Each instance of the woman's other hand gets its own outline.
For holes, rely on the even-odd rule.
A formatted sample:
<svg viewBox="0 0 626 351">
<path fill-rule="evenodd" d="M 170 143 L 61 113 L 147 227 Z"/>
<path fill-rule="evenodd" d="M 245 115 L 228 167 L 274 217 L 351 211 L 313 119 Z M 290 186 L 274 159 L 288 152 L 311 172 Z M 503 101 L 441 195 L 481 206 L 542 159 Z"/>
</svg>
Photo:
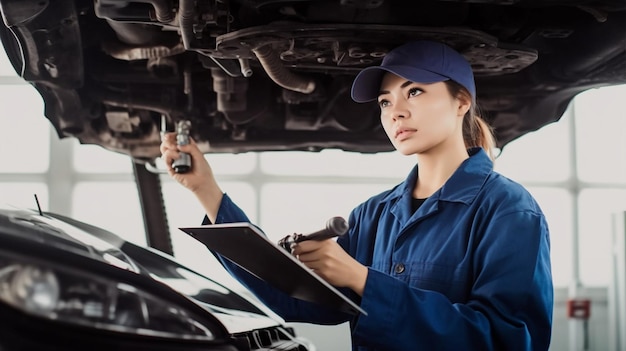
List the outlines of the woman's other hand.
<svg viewBox="0 0 626 351">
<path fill-rule="evenodd" d="M 332 239 L 319 241 L 309 240 L 300 242 L 292 246 L 292 253 L 300 261 L 329 283 L 334 286 L 350 288 L 358 294 L 362 296 L 363 291 L 367 277 L 368 271 L 367 267 L 363 265 L 350 256 L 336 241 Z"/>
</svg>

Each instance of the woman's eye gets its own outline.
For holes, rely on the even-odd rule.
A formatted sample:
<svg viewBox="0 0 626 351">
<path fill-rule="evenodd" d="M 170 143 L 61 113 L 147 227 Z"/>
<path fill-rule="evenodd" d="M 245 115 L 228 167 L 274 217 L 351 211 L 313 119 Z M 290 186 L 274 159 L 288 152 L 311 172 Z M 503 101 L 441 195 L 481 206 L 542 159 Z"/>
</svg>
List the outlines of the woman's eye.
<svg viewBox="0 0 626 351">
<path fill-rule="evenodd" d="M 422 93 L 424 91 L 416 87 L 412 87 L 414 88 L 409 89 L 408 94 L 408 96 L 416 96 Z"/>
<path fill-rule="evenodd" d="M 385 100 L 382 100 L 378 102 L 380 107 L 383 108 L 388 106 L 389 105 L 389 101 Z"/>
</svg>

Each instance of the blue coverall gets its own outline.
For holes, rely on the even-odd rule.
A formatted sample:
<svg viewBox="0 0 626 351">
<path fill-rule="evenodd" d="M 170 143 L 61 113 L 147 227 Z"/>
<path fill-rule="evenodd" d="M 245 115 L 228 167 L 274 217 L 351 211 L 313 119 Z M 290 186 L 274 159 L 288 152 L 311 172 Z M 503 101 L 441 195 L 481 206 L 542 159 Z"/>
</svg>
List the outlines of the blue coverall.
<svg viewBox="0 0 626 351">
<path fill-rule="evenodd" d="M 293 298 L 273 288 L 226 259 L 220 258 L 227 270 L 285 320 L 325 324 L 336 324 L 350 320 L 353 350 L 454 350 L 507 350 L 547 350 L 550 342 L 553 302 L 548 226 L 540 207 L 523 187 L 493 171 L 493 164 L 481 148 L 468 149 L 470 155 L 443 186 L 425 201 L 414 214 L 411 210 L 412 191 L 417 178 L 417 165 L 403 183 L 368 200 L 354 209 L 349 218 L 349 232 L 336 240 L 352 257 L 370 268 L 362 297 L 347 289 L 339 289 L 366 311 L 367 315 L 352 316 Z M 217 215 L 216 223 L 249 222 L 246 216 L 225 193 Z"/>
</svg>

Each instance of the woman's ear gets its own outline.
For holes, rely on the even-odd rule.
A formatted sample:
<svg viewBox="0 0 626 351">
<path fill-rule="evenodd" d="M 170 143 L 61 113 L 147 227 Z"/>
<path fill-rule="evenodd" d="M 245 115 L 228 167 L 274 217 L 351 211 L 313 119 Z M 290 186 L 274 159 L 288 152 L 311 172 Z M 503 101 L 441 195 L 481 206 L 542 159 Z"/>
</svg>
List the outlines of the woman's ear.
<svg viewBox="0 0 626 351">
<path fill-rule="evenodd" d="M 466 113 L 470 110 L 471 104 L 471 100 L 468 99 L 464 96 L 462 95 L 457 98 L 458 104 L 458 116 L 464 117 Z"/>
</svg>

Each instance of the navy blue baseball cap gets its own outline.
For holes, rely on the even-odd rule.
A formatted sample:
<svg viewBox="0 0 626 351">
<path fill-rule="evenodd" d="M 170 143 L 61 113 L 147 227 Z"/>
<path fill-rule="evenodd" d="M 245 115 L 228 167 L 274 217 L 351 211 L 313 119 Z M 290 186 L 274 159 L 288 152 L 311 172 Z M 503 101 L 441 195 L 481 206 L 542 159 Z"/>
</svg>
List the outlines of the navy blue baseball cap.
<svg viewBox="0 0 626 351">
<path fill-rule="evenodd" d="M 475 83 L 472 68 L 468 61 L 459 53 L 447 45 L 432 41 L 419 40 L 407 43 L 393 49 L 385 56 L 380 65 L 365 68 L 357 75 L 353 83 L 351 93 L 352 99 L 357 102 L 369 102 L 377 99 L 380 91 L 380 84 L 385 73 L 390 72 L 410 81 L 427 84 L 451 80 L 456 82 L 465 87 L 474 99 L 476 98 Z"/>
</svg>

